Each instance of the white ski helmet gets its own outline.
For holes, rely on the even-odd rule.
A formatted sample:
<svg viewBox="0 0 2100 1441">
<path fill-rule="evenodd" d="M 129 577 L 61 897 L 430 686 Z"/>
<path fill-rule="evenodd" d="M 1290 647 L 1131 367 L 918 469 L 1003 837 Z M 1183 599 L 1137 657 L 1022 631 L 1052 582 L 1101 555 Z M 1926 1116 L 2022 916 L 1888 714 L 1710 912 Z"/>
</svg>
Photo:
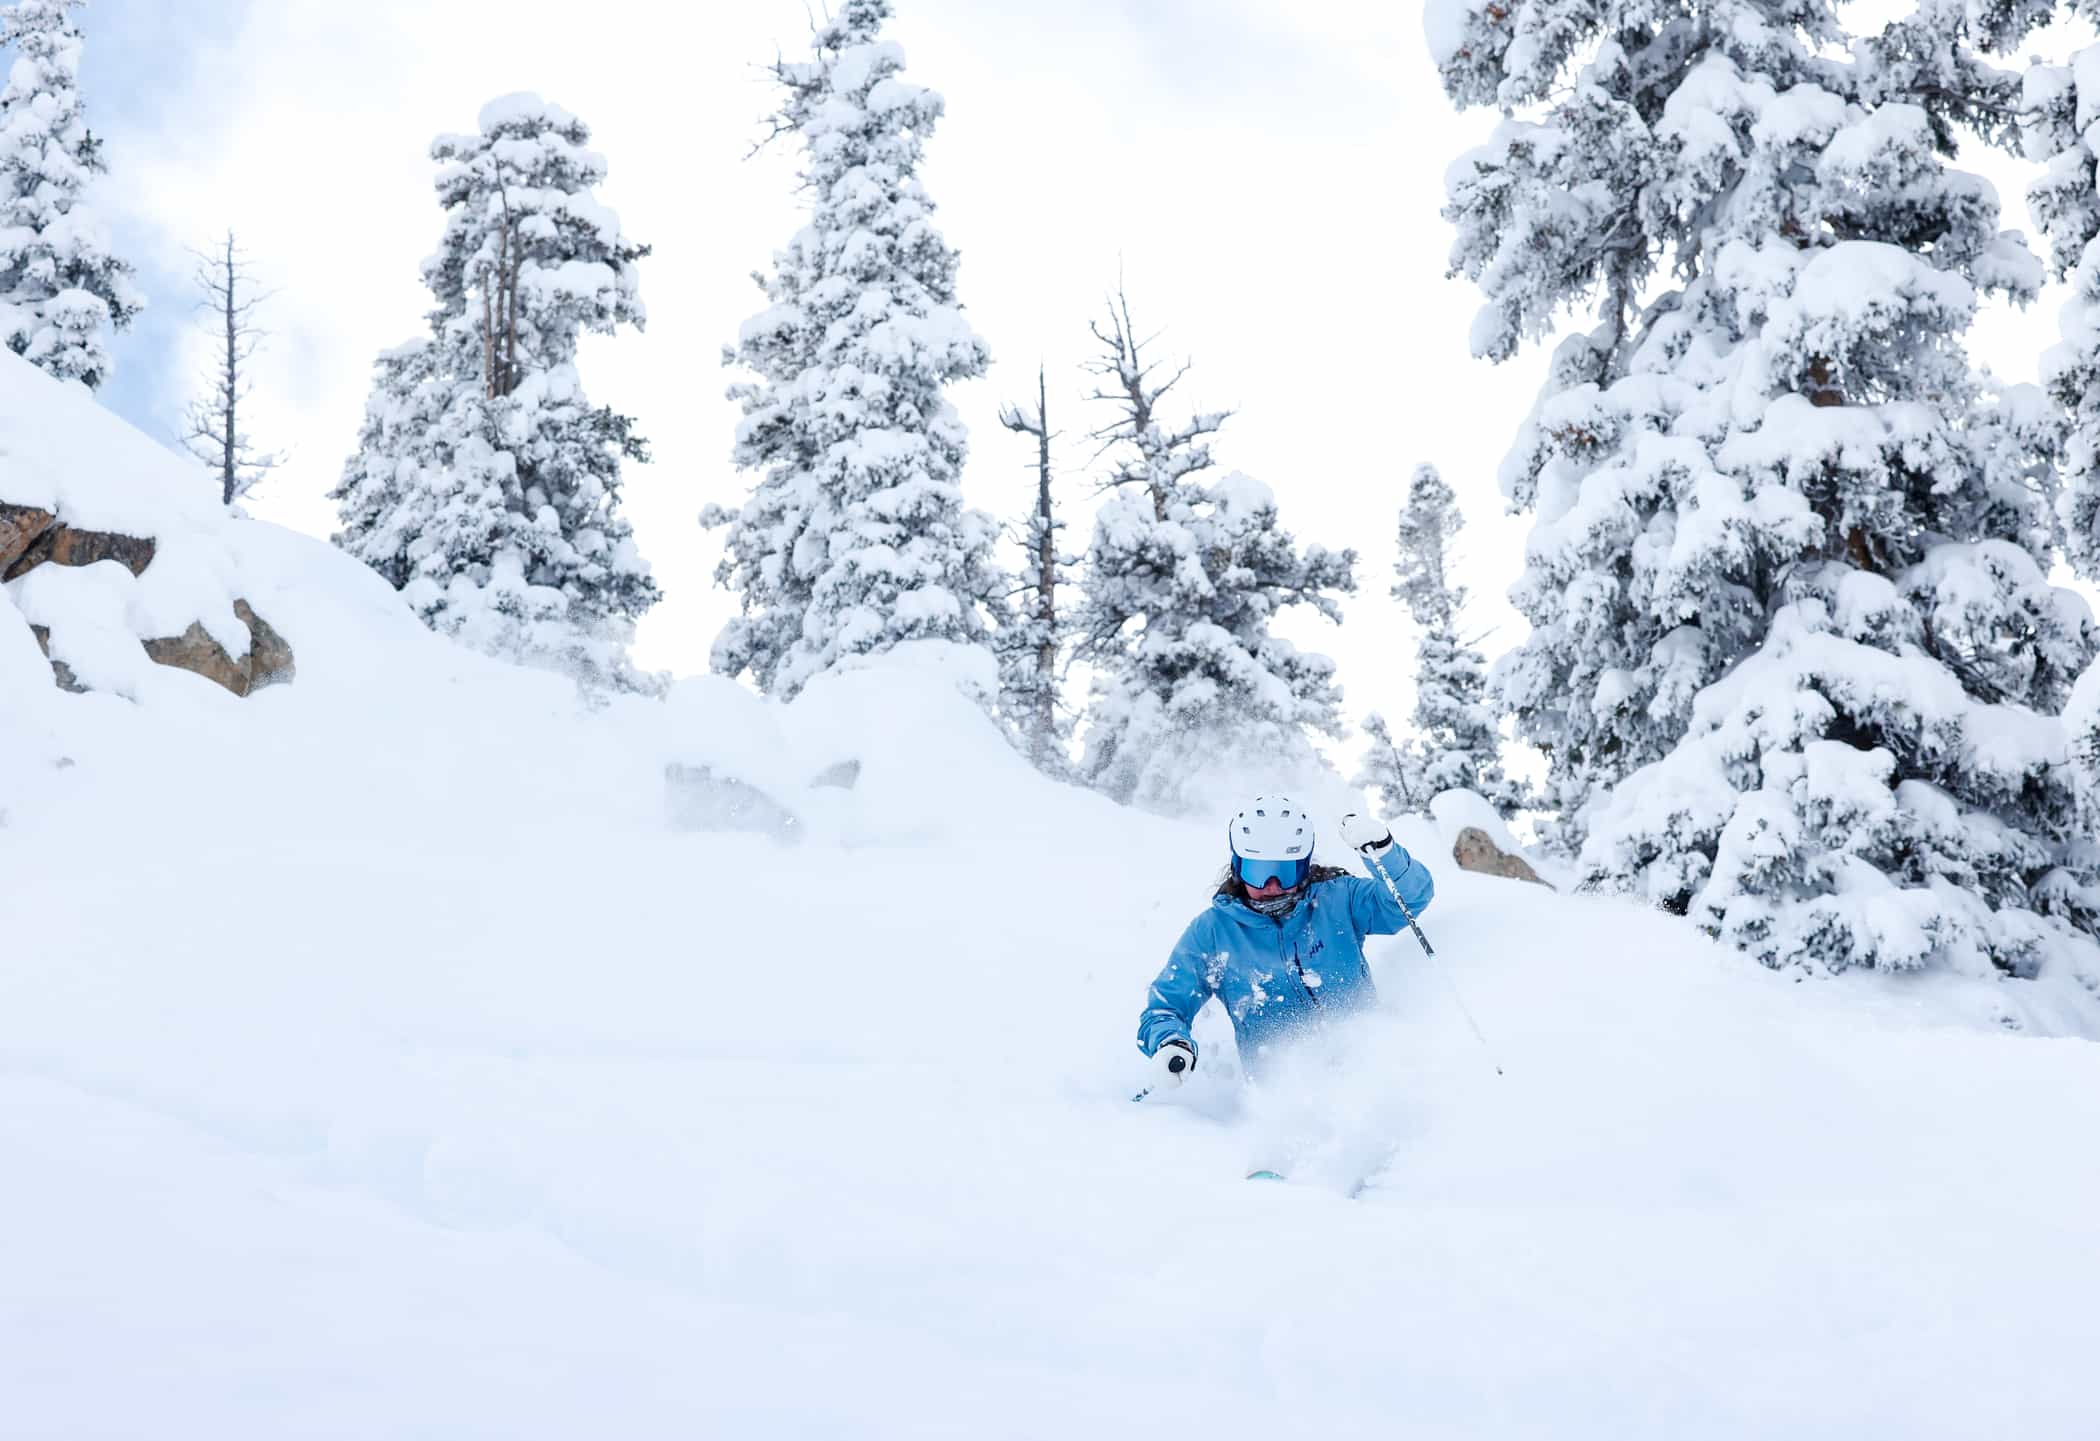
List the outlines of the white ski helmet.
<svg viewBox="0 0 2100 1441">
<path fill-rule="evenodd" d="M 1263 796 L 1251 800 L 1231 821 L 1228 834 L 1236 872 L 1251 885 L 1261 885 L 1272 875 L 1289 888 L 1301 884 L 1309 873 L 1315 835 L 1312 819 L 1305 809 L 1286 796 Z"/>
</svg>

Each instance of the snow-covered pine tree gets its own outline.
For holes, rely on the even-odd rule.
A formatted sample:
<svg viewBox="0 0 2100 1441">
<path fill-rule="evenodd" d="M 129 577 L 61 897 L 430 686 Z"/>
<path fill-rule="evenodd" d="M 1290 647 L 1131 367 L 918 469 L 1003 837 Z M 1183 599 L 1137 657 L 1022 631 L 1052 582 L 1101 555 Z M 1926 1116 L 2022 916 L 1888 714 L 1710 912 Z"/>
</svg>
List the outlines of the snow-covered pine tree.
<svg viewBox="0 0 2100 1441">
<path fill-rule="evenodd" d="M 701 520 L 729 527 L 717 581 L 738 592 L 741 611 L 715 641 L 714 668 L 786 697 L 837 660 L 920 638 L 986 643 L 986 613 L 1007 586 L 994 558 L 998 527 L 985 514 L 963 508 L 960 479 L 967 448 L 966 428 L 943 392 L 950 383 L 983 374 L 989 355 L 956 298 L 957 255 L 933 224 L 934 206 L 918 176 L 922 149 L 945 109 L 940 94 L 902 79 L 902 47 L 881 37 L 891 0 L 843 0 L 833 18 L 816 28 L 812 58 L 773 64 L 783 95 L 771 129 L 801 146 L 810 217 L 759 280 L 770 304 L 748 321 L 725 360 L 757 375 L 729 390 L 744 410 L 734 453 L 738 468 L 758 473 L 754 491 L 737 514 L 710 507 Z"/>
<path fill-rule="evenodd" d="M 500 488 L 497 453 L 486 443 L 485 395 L 450 378 L 437 342 L 427 335 L 380 354 L 357 447 L 331 497 L 337 501 L 342 528 L 334 541 L 381 574 L 395 589 L 404 589 L 450 553 L 450 541 L 435 531 L 446 524 L 501 508 L 500 496 L 490 500 L 484 492 Z M 441 503 L 440 497 L 455 497 L 456 503 Z"/>
<path fill-rule="evenodd" d="M 630 418 L 587 401 L 575 362 L 580 335 L 644 324 L 636 267 L 648 248 L 631 243 L 593 192 L 607 170 L 583 122 L 534 95 L 503 96 L 483 109 L 478 134 L 440 137 L 433 146 L 446 225 L 440 249 L 422 267 L 436 301 L 427 339 L 382 355 L 359 446 L 334 492 L 344 524 L 336 542 L 389 578 L 431 626 L 492 654 L 562 669 L 589 686 L 645 684 L 624 658 L 633 622 L 659 594 L 619 508 L 620 462 L 647 456 Z"/>
<path fill-rule="evenodd" d="M 1375 795 L 1384 815 L 1398 815 L 1426 811 L 1434 793 L 1424 772 L 1426 758 L 1421 747 L 1411 740 L 1403 743 L 1394 737 L 1389 723 L 1380 712 L 1367 714 L 1362 727 L 1368 743 L 1352 784 L 1358 789 Z"/>
<path fill-rule="evenodd" d="M 1341 734 L 1340 695 L 1330 658 L 1301 651 L 1269 630 L 1279 611 L 1302 603 L 1339 622 L 1338 594 L 1353 591 L 1356 553 L 1311 546 L 1301 553 L 1279 521 L 1274 494 L 1263 484 L 1235 471 L 1208 485 L 1197 478 L 1213 465 L 1206 438 L 1224 422 L 1224 413 L 1202 413 L 1172 431 L 1158 417 L 1158 404 L 1188 367 L 1161 381 L 1118 293 L 1105 328 L 1095 327 L 1103 352 L 1092 368 L 1105 382 L 1096 397 L 1116 405 L 1117 420 L 1095 434 L 1116 452 L 1111 495 L 1097 514 L 1082 580 L 1079 653 L 1095 670 L 1081 774 L 1115 799 L 1174 813 L 1214 804 L 1212 777 L 1303 775 L 1321 766 L 1308 733 Z"/>
<path fill-rule="evenodd" d="M 2036 17 L 1994 9 L 1990 34 L 1948 0 L 1849 48 L 1828 7 L 1755 3 L 1708 17 L 1532 0 L 1475 8 L 1458 0 L 1433 12 L 1431 36 L 1453 97 L 1528 111 L 1454 172 L 1449 213 L 1461 230 L 1454 262 L 1489 294 L 1475 349 L 1499 357 L 1586 294 L 1604 294 L 1603 326 L 1567 343 L 1503 477 L 1512 499 L 1538 516 L 1517 598 L 1536 631 L 1500 678 L 1525 734 L 1545 748 L 1591 884 L 1645 894 L 1772 964 L 1958 967 L 2027 976 L 2054 957 L 2085 965 L 2091 920 L 2062 899 L 2084 887 L 2055 711 L 2094 646 L 2085 607 L 2046 583 L 2053 428 L 2035 389 L 1980 385 L 1959 342 L 1982 290 L 2032 297 L 2041 271 L 2018 236 L 2001 232 L 1990 186 L 1946 164 L 1958 128 L 2004 143 L 2016 82 L 1977 60 L 1976 44 L 2006 45 Z M 1609 803 L 1586 817 L 1578 809 L 1616 781 Z"/>
<path fill-rule="evenodd" d="M 84 38 L 72 14 L 85 0 L 18 0 L 0 11 L 0 45 L 15 52 L 5 88 L 0 91 L 0 334 L 9 348 L 54 375 L 98 388 L 110 377 L 109 331 L 126 329 L 145 304 L 131 280 L 132 266 L 112 253 L 108 235 L 82 197 L 90 178 L 107 170 L 100 142 L 87 128 L 77 79 Z"/>
<path fill-rule="evenodd" d="M 1018 535 L 1024 557 L 1023 580 L 996 636 L 1001 678 L 1001 705 L 1036 768 L 1050 774 L 1066 774 L 1071 766 L 1066 749 L 1072 725 L 1061 704 L 1060 663 L 1070 624 L 1057 602 L 1065 562 L 1058 549 L 1058 535 L 1064 528 L 1054 508 L 1052 444 L 1057 435 L 1048 422 L 1046 374 L 1039 364 L 1038 393 L 1033 408 L 1010 404 L 1000 412 L 1002 426 L 1035 442 L 1036 501 Z"/>
<path fill-rule="evenodd" d="M 1408 744 L 1419 751 L 1419 784 L 1427 791 L 1423 803 L 1440 791 L 1461 788 L 1476 791 L 1506 810 L 1521 799 L 1502 773 L 1497 717 L 1486 698 L 1484 657 L 1458 630 L 1467 592 L 1451 580 L 1452 545 L 1464 522 L 1453 491 L 1434 466 L 1424 464 L 1415 470 L 1399 518 L 1393 596 L 1406 606 L 1419 629 L 1416 674 L 1417 697 Z"/>
<path fill-rule="evenodd" d="M 1085 635 L 1097 672 L 1081 767 L 1086 780 L 1117 800 L 1171 813 L 1193 811 L 1215 803 L 1215 777 L 1305 776 L 1321 768 L 1310 734 L 1341 735 L 1341 694 L 1330 658 L 1301 650 L 1269 629 L 1277 613 L 1304 604 L 1339 624 L 1338 594 L 1354 591 L 1355 552 L 1299 547 L 1280 524 L 1273 492 L 1249 476 L 1232 471 L 1209 485 L 1180 481 L 1158 519 L 1146 492 L 1111 496 L 1098 514 L 1085 569 Z"/>
<path fill-rule="evenodd" d="M 2024 75 L 2022 102 L 2027 154 L 2046 168 L 2028 189 L 2028 206 L 2048 237 L 2050 269 L 2072 292 L 2059 315 L 2061 341 L 2042 356 L 2041 377 L 2065 424 L 2061 460 L 2063 484 L 2057 510 L 2064 552 L 2076 572 L 2089 581 L 2100 577 L 2100 173 L 2100 151 L 2087 136 L 2100 104 L 2100 45 L 2077 52 L 2066 65 L 2031 64 Z M 2076 684 L 2064 708 L 2065 741 L 2084 811 L 2078 831 L 2087 854 L 2067 874 L 2088 877 L 2100 871 L 2100 857 L 2091 854 L 2100 836 L 2100 661 L 2093 662 Z M 2100 915 L 2100 887 L 2080 891 L 2061 881 L 2056 892 L 2065 909 Z M 2100 966 L 2090 972 L 2100 990 Z"/>
<path fill-rule="evenodd" d="M 2095 183 L 2100 151 L 2086 136 L 2100 106 L 2100 45 L 2079 52 L 2068 65 L 2034 64 L 2025 73 L 2022 99 L 2027 153 L 2046 167 L 2028 189 L 2028 206 L 2048 237 L 2050 269 L 2058 280 L 2068 280 L 2071 294 L 2060 314 L 2060 343 L 2043 355 L 2042 381 L 2066 419 L 2059 512 L 2066 556 L 2083 578 L 2100 578 L 2100 183 Z"/>
</svg>

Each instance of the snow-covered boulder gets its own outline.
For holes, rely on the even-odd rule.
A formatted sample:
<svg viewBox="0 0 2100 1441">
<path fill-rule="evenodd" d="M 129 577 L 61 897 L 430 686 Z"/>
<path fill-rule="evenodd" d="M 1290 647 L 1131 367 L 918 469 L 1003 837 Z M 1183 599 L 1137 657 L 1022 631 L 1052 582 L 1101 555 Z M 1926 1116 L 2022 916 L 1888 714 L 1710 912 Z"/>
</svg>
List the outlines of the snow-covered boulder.
<svg viewBox="0 0 2100 1441">
<path fill-rule="evenodd" d="M 295 659 L 290 646 L 243 598 L 234 601 L 234 615 L 248 628 L 249 648 L 237 658 L 198 622 L 192 622 L 180 636 L 143 641 L 147 656 L 157 663 L 192 671 L 223 686 L 237 696 L 244 696 L 270 685 L 289 682 L 295 675 Z"/>
<path fill-rule="evenodd" d="M 0 432 L 9 438 L 0 456 L 0 590 L 14 615 L 0 614 L 0 623 L 26 626 L 63 691 L 101 690 L 137 699 L 153 665 L 192 671 L 238 696 L 293 678 L 292 644 L 253 607 L 229 529 L 240 523 L 221 512 L 193 466 L 158 446 L 98 406 L 83 387 L 52 379 L 16 356 L 0 356 Z"/>
<path fill-rule="evenodd" d="M 1479 829 L 1495 847 L 1513 854 L 1520 848 L 1498 811 L 1477 791 L 1464 788 L 1452 788 L 1438 792 L 1428 804 L 1444 842 L 1455 845 L 1460 834 L 1467 829 Z"/>
<path fill-rule="evenodd" d="M 1431 802 L 1431 811 L 1458 867 L 1466 871 L 1550 886 L 1520 853 L 1518 845 L 1494 807 L 1474 790 L 1453 789 L 1440 792 Z"/>
<path fill-rule="evenodd" d="M 1476 827 L 1465 827 L 1453 843 L 1453 858 L 1460 868 L 1471 872 L 1543 885 L 1547 884 L 1523 857 L 1504 851 L 1491 840 L 1486 832 Z"/>
</svg>

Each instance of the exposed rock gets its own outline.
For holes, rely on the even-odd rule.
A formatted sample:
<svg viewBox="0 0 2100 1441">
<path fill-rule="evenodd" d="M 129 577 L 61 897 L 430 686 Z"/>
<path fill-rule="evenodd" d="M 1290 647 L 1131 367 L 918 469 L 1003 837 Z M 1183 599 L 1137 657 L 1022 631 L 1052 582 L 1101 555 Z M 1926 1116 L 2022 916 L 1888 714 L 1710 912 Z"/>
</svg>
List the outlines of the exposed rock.
<svg viewBox="0 0 2100 1441">
<path fill-rule="evenodd" d="M 817 775 L 811 782 L 812 787 L 826 787 L 851 790 L 857 782 L 861 769 L 861 762 L 856 758 L 847 758 L 828 767 Z"/>
<path fill-rule="evenodd" d="M 0 501 L 0 581 L 13 581 L 39 565 L 84 566 L 115 559 L 138 577 L 150 566 L 158 547 L 154 538 L 80 529 L 58 523 L 52 511 Z M 198 623 L 192 623 L 180 636 L 143 640 L 143 647 L 153 661 L 201 674 L 238 696 L 295 679 L 295 659 L 291 644 L 243 599 L 235 601 L 234 612 L 250 632 L 250 644 L 242 657 L 233 657 Z M 58 686 L 76 694 L 86 690 L 64 661 L 51 661 Z M 46 657 L 50 658 L 49 628 L 31 627 Z"/>
<path fill-rule="evenodd" d="M 252 642 L 240 658 L 231 657 L 199 622 L 194 622 L 179 636 L 146 640 L 141 643 L 149 658 L 157 663 L 191 671 L 217 683 L 236 696 L 244 697 L 270 685 L 290 683 L 296 672 L 294 652 L 288 641 L 243 599 L 235 602 L 235 613 L 248 628 Z M 51 660 L 57 685 L 71 693 L 84 693 L 86 689 L 64 661 Z M 50 658 L 50 628 L 34 624 L 31 629 L 46 657 Z"/>
<path fill-rule="evenodd" d="M 276 684 L 291 683 L 296 673 L 294 653 L 288 641 L 252 609 L 245 599 L 235 601 L 234 612 L 250 630 L 251 646 L 248 659 L 249 675 L 248 693 Z"/>
<path fill-rule="evenodd" d="M 149 639 L 142 642 L 149 657 L 157 663 L 191 671 L 217 683 L 236 696 L 247 696 L 251 685 L 251 673 L 247 655 L 235 661 L 199 622 L 192 622 L 181 635 L 169 638 Z"/>
<path fill-rule="evenodd" d="M 85 694 L 87 688 L 79 683 L 76 675 L 64 661 L 50 659 L 50 631 L 48 627 L 32 624 L 31 630 L 45 657 L 51 664 L 56 684 L 63 690 L 77 694 Z"/>
<path fill-rule="evenodd" d="M 787 843 L 800 840 L 802 826 L 797 816 L 758 788 L 731 776 L 717 776 L 707 765 L 691 766 L 673 762 L 665 767 L 666 795 L 670 822 L 677 829 L 712 831 L 756 832 Z"/>
<path fill-rule="evenodd" d="M 52 512 L 35 507 L 0 501 L 0 573 L 4 573 L 51 527 L 56 517 Z"/>
<path fill-rule="evenodd" d="M 1466 827 L 1459 832 L 1453 847 L 1453 857 L 1461 869 L 1483 874 L 1520 880 L 1542 885 L 1547 885 L 1521 856 L 1512 855 L 1499 848 L 1485 831 L 1477 827 Z"/>
<path fill-rule="evenodd" d="M 136 575 L 142 574 L 152 561 L 156 548 L 155 540 L 114 533 L 82 530 L 58 523 L 45 528 L 32 544 L 7 566 L 0 580 L 11 581 L 46 562 L 63 566 L 87 566 L 106 559 L 118 560 Z"/>
</svg>

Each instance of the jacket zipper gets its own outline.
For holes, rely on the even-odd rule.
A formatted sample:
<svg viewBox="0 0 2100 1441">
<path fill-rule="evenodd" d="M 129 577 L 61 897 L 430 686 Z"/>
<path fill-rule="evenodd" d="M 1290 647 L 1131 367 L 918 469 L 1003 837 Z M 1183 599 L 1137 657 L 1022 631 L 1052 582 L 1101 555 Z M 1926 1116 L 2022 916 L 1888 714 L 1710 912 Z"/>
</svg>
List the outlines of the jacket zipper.
<svg viewBox="0 0 2100 1441">
<path fill-rule="evenodd" d="M 1322 1003 L 1315 989 L 1310 986 L 1306 979 L 1303 965 L 1295 948 L 1293 948 L 1288 958 L 1300 982 L 1301 986 L 1316 1011 L 1322 1009 Z M 1278 920 L 1279 956 L 1283 954 L 1283 920 Z"/>
</svg>

